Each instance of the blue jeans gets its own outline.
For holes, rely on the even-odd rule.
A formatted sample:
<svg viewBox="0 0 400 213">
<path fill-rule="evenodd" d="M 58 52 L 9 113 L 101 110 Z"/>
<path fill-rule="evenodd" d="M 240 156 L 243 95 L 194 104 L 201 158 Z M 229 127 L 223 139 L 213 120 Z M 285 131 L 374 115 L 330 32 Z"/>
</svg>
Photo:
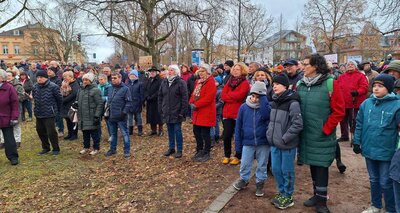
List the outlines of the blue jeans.
<svg viewBox="0 0 400 213">
<path fill-rule="evenodd" d="M 396 210 L 397 213 L 400 213 L 400 183 L 396 181 L 393 181 L 393 187 L 395 200 Z"/>
<path fill-rule="evenodd" d="M 294 162 L 296 154 L 296 148 L 286 150 L 277 148 L 278 147 L 272 146 L 271 151 L 272 171 L 277 184 L 277 188 L 280 194 L 286 196 L 292 196 L 294 191 L 295 177 L 295 169 Z"/>
<path fill-rule="evenodd" d="M 130 139 L 127 127 L 127 122 L 125 119 L 124 121 L 112 122 L 114 121 L 109 121 L 111 135 L 112 139 L 110 145 L 110 149 L 116 151 L 118 136 L 118 128 L 120 128 L 123 136 L 124 148 L 124 154 L 129 154 L 130 152 Z"/>
<path fill-rule="evenodd" d="M 221 121 L 221 116 L 219 115 L 217 115 L 216 120 L 216 126 L 211 128 L 211 132 L 210 133 L 211 139 L 216 139 L 216 140 L 220 138 L 219 122 Z"/>
<path fill-rule="evenodd" d="M 141 112 L 136 112 L 138 113 L 128 113 L 128 126 L 134 126 L 133 123 L 134 120 L 136 126 L 140 126 L 144 125 L 142 123 L 142 117 Z"/>
<path fill-rule="evenodd" d="M 395 212 L 395 204 L 392 180 L 389 177 L 389 173 L 390 161 L 379 161 L 366 158 L 366 162 L 367 168 L 369 174 L 371 193 L 371 202 L 374 207 L 381 209 L 382 207 L 382 192 L 383 192 L 385 204 L 386 212 Z"/>
<path fill-rule="evenodd" d="M 24 100 L 22 103 L 22 112 L 21 110 L 22 115 L 22 119 L 25 120 L 25 109 L 28 113 L 29 118 L 32 118 L 32 104 L 31 100 Z"/>
<path fill-rule="evenodd" d="M 256 157 L 257 163 L 257 167 L 255 175 L 256 177 L 256 183 L 263 182 L 267 179 L 267 166 L 269 155 L 270 148 L 269 145 L 248 146 L 244 145 L 242 150 L 242 154 L 240 170 L 240 178 L 246 182 L 248 182 L 250 178 L 251 171 L 254 158 L 255 155 Z"/>
<path fill-rule="evenodd" d="M 176 142 L 177 150 L 178 151 L 182 151 L 183 149 L 183 139 L 181 127 L 181 122 L 177 123 L 167 123 L 168 134 L 169 144 L 169 149 L 171 150 L 175 150 L 175 144 Z"/>
</svg>

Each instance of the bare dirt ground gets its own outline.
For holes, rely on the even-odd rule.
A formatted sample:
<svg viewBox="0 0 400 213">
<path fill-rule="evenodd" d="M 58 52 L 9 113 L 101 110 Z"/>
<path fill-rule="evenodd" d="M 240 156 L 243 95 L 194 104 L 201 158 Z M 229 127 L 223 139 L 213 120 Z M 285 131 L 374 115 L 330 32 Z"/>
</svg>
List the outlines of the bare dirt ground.
<svg viewBox="0 0 400 213">
<path fill-rule="evenodd" d="M 350 147 L 349 141 L 340 143 L 342 152 L 342 160 L 347 167 L 345 174 L 340 174 L 336 166 L 335 160 L 330 168 L 329 185 L 328 191 L 329 197 L 328 205 L 332 213 L 357 213 L 369 207 L 370 203 L 369 182 L 364 159 L 361 155 L 355 155 Z M 303 206 L 303 202 L 312 196 L 312 184 L 309 167 L 305 165 L 301 166 L 296 166 L 296 178 L 294 198 L 295 200 L 295 205 L 289 209 L 283 210 L 276 209 L 270 202 L 276 193 L 275 182 L 273 176 L 269 175 L 268 180 L 265 185 L 265 193 L 264 197 L 259 198 L 255 196 L 255 184 L 254 177 L 247 188 L 237 193 L 234 197 L 225 207 L 222 212 L 284 212 L 292 213 L 309 212 L 315 212 L 314 208 L 308 208 Z"/>
</svg>

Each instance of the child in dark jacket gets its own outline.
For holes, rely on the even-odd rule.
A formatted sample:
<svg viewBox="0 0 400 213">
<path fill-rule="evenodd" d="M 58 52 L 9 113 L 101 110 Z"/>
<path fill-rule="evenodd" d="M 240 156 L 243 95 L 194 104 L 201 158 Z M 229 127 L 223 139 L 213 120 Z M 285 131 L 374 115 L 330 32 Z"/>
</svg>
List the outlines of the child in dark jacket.
<svg viewBox="0 0 400 213">
<path fill-rule="evenodd" d="M 271 147 L 272 171 L 277 184 L 278 194 L 273 198 L 272 203 L 276 208 L 285 209 L 294 205 L 293 197 L 295 178 L 295 171 L 294 164 L 296 153 L 296 148 L 299 142 L 299 135 L 303 127 L 303 122 L 301 114 L 300 103 L 299 105 L 300 98 L 298 94 L 292 90 L 288 90 L 289 85 L 290 85 L 288 77 L 284 74 L 278 74 L 273 79 L 273 89 L 274 93 L 272 97 L 272 106 L 269 126 L 267 132 L 267 139 Z"/>
<path fill-rule="evenodd" d="M 383 192 L 385 204 L 385 212 L 395 212 L 395 205 L 392 180 L 389 176 L 389 170 L 392 159 L 395 153 L 398 140 L 398 127 L 400 123 L 400 101 L 393 92 L 394 84 L 394 78 L 387 74 L 380 74 L 374 79 L 373 88 L 373 95 L 361 104 L 356 120 L 356 126 L 355 130 L 353 151 L 357 154 L 361 153 L 365 158 L 370 181 L 371 199 L 371 206 L 362 213 L 376 212 L 380 212 L 382 208 L 382 192 Z"/>
<path fill-rule="evenodd" d="M 220 138 L 219 123 L 222 119 L 222 114 L 223 102 L 221 98 L 222 86 L 222 80 L 220 79 L 214 78 L 214 79 L 216 82 L 217 91 L 216 96 L 216 126 L 212 128 L 211 129 L 211 134 L 212 146 L 214 146 L 218 142 Z"/>
<path fill-rule="evenodd" d="M 390 171 L 389 175 L 390 177 L 393 181 L 393 186 L 396 209 L 396 212 L 400 212 L 400 141 L 398 141 L 397 150 L 392 159 L 390 167 Z"/>
<path fill-rule="evenodd" d="M 250 96 L 248 96 L 245 103 L 241 105 L 236 122 L 235 131 L 235 145 L 236 151 L 242 150 L 242 155 L 240 171 L 240 180 L 233 185 L 235 189 L 240 190 L 247 186 L 250 176 L 253 161 L 255 156 L 257 162 L 256 177 L 256 196 L 264 196 L 263 187 L 264 183 L 267 178 L 267 166 L 270 148 L 267 141 L 266 136 L 270 115 L 271 107 L 266 97 L 267 92 L 265 83 L 261 82 L 255 82 L 250 91 Z"/>
</svg>

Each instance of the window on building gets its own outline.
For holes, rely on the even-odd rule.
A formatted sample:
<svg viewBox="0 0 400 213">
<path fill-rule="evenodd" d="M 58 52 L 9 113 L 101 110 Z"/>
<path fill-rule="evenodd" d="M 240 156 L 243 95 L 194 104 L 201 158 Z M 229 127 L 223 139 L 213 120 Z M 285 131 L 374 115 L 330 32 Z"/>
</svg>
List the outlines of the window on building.
<svg viewBox="0 0 400 213">
<path fill-rule="evenodd" d="M 37 39 L 38 38 L 38 34 L 36 33 L 31 33 L 31 38 L 33 39 Z"/>
<path fill-rule="evenodd" d="M 48 51 L 50 55 L 51 54 L 54 54 L 55 52 L 54 48 L 53 47 L 49 47 Z"/>
<path fill-rule="evenodd" d="M 20 46 L 18 45 L 14 45 L 14 53 L 17 55 L 21 54 L 20 53 Z"/>
<path fill-rule="evenodd" d="M 38 55 L 39 53 L 39 47 L 37 45 L 33 45 L 32 47 L 33 49 L 33 53 L 34 55 Z"/>
<path fill-rule="evenodd" d="M 3 45 L 3 54 L 8 54 L 9 53 L 8 49 L 8 45 Z"/>
<path fill-rule="evenodd" d="M 18 30 L 14 30 L 13 33 L 13 35 L 18 36 L 20 35 L 20 31 Z"/>
</svg>

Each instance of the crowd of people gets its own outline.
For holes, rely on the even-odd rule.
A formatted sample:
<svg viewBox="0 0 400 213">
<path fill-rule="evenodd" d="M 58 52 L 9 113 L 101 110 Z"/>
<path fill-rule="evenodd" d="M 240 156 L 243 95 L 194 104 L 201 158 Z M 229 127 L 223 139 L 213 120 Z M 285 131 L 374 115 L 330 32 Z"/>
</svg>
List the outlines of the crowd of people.
<svg viewBox="0 0 400 213">
<path fill-rule="evenodd" d="M 362 213 L 380 212 L 384 208 L 386 212 L 400 212 L 400 156 L 399 152 L 400 102 L 400 60 L 391 60 L 376 71 L 370 61 L 359 63 L 352 61 L 340 65 L 328 62 L 320 54 L 311 54 L 301 61 L 290 59 L 274 67 L 252 62 L 248 64 L 229 60 L 222 64 L 211 66 L 203 63 L 199 66 L 171 65 L 159 69 L 155 66 L 145 70 L 136 65 L 91 67 L 76 64 L 61 65 L 55 61 L 47 63 L 30 63 L 8 64 L 0 70 L 0 116 L 1 140 L 0 147 L 5 149 L 6 156 L 14 166 L 19 163 L 18 148 L 22 142 L 21 122 L 36 121 L 36 130 L 42 145 L 39 155 L 51 154 L 56 155 L 60 154 L 59 138 L 72 141 L 78 139 L 78 130 L 82 131 L 83 149 L 78 153 L 93 155 L 100 153 L 100 139 L 105 138 L 110 142 L 106 157 L 117 155 L 118 131 L 122 134 L 124 158 L 131 158 L 131 138 L 133 134 L 144 136 L 142 116 L 144 112 L 151 131 L 148 136 L 155 137 L 164 136 L 164 124 L 166 124 L 168 139 L 168 147 L 163 155 L 179 159 L 184 155 L 183 144 L 182 123 L 188 120 L 193 126 L 193 133 L 196 143 L 196 149 L 192 157 L 192 161 L 205 162 L 211 159 L 212 147 L 222 139 L 224 151 L 221 164 L 240 165 L 240 180 L 232 186 L 239 191 L 248 185 L 253 162 L 256 158 L 256 196 L 262 196 L 269 165 L 277 184 L 277 195 L 270 201 L 277 209 L 285 209 L 294 205 L 295 168 L 296 160 L 298 165 L 309 165 L 313 190 L 312 196 L 302 204 L 308 207 L 315 207 L 316 212 L 325 213 L 330 211 L 327 205 L 329 168 L 335 159 L 339 172 L 344 173 L 346 168 L 341 159 L 339 142 L 352 141 L 354 153 L 365 156 L 371 189 L 371 207 Z M 336 128 L 340 123 L 341 137 L 336 139 Z M 107 134 L 102 131 L 102 122 L 106 126 Z M 220 135 L 220 121 L 224 129 Z M 234 137 L 234 153 L 231 145 Z M 67 128 L 64 132 L 64 119 Z M 382 191 L 384 202 L 382 206 Z"/>
</svg>

